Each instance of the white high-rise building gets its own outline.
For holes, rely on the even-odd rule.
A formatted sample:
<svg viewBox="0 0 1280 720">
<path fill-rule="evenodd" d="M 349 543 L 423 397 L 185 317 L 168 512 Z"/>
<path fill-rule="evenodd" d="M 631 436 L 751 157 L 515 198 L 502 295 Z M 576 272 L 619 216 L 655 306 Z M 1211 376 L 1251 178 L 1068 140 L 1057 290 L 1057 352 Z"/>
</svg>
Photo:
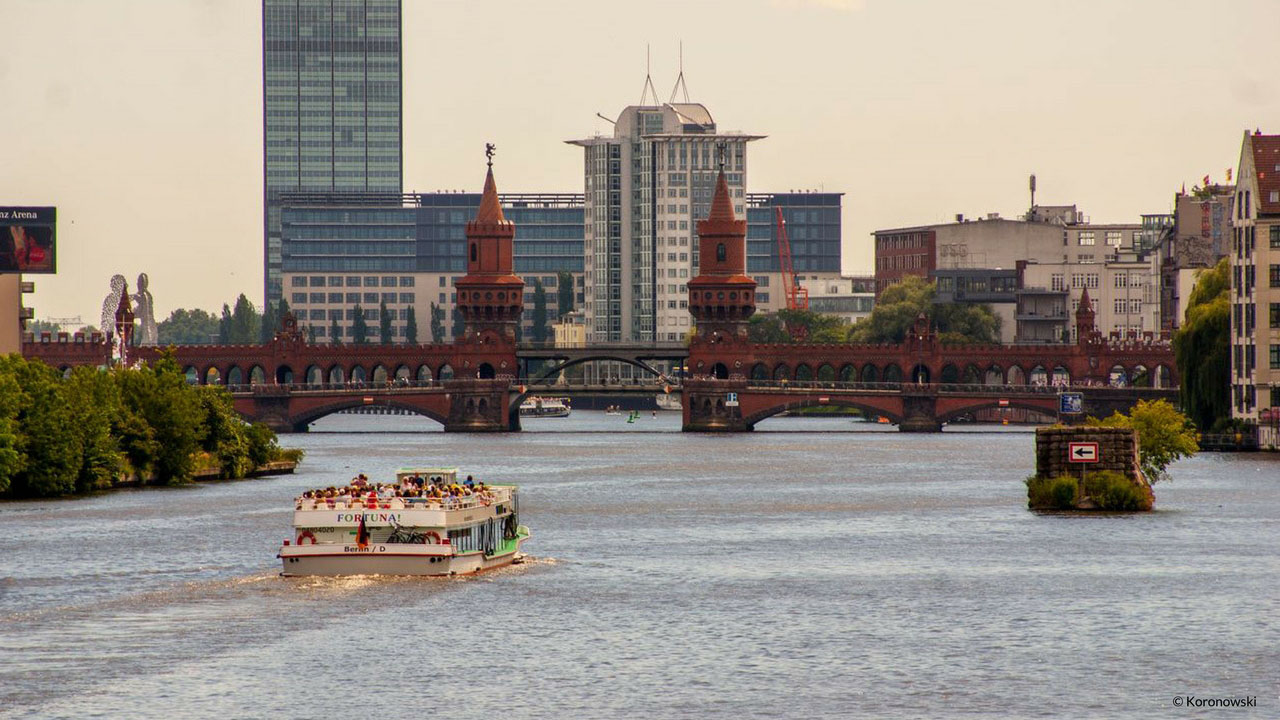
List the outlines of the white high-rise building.
<svg viewBox="0 0 1280 720">
<path fill-rule="evenodd" d="M 695 222 L 707 216 L 722 158 L 737 217 L 745 217 L 746 143 L 765 136 L 720 132 L 706 107 L 692 102 L 627 106 L 615 122 L 613 135 L 567 141 L 584 148 L 585 234 L 585 319 L 590 342 L 680 341 L 690 329 L 686 283 L 697 274 L 698 258 Z"/>
</svg>

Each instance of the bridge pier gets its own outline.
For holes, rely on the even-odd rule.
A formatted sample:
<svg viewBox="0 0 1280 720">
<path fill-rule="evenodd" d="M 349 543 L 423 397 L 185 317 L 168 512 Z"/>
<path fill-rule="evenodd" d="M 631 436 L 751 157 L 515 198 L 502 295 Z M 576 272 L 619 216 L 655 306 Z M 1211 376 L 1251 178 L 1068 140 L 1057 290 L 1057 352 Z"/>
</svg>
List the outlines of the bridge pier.
<svg viewBox="0 0 1280 720">
<path fill-rule="evenodd" d="M 899 426 L 899 432 L 913 432 L 934 433 L 942 431 L 942 424 L 937 418 L 936 411 L 937 399 L 936 392 L 925 390 L 908 390 L 906 385 L 902 392 L 903 418 Z"/>
<path fill-rule="evenodd" d="M 508 417 L 510 394 L 510 384 L 509 380 L 487 379 L 463 379 L 446 381 L 443 385 L 448 392 L 450 406 L 445 432 L 504 432 L 510 430 Z"/>
<path fill-rule="evenodd" d="M 684 418 L 682 429 L 685 432 L 747 432 L 753 429 L 743 418 L 740 404 L 730 398 L 747 389 L 747 381 L 731 381 L 713 380 L 711 381 L 691 381 L 684 384 L 682 401 Z"/>
</svg>

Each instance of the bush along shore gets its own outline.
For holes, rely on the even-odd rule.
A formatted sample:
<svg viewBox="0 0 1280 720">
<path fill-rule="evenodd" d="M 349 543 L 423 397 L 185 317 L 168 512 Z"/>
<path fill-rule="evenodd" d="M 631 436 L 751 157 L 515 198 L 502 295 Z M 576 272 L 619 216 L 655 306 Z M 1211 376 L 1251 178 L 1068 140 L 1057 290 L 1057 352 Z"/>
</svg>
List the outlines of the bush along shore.
<svg viewBox="0 0 1280 720">
<path fill-rule="evenodd" d="M 224 387 L 189 385 L 179 366 L 167 355 L 151 367 L 101 369 L 79 366 L 65 377 L 44 363 L 14 355 L 0 356 L 0 498 L 19 498 L 75 495 L 117 487 L 142 484 L 177 485 L 198 479 L 237 478 L 293 471 L 303 452 L 279 447 L 275 433 L 261 424 L 247 425 L 234 410 L 232 398 Z"/>
<path fill-rule="evenodd" d="M 1194 426 L 1185 416 L 1166 401 L 1140 401 L 1127 416 L 1117 413 L 1103 420 L 1089 418 L 1084 426 L 1068 427 L 1059 425 L 1036 430 L 1036 474 L 1026 480 L 1029 508 L 1036 510 L 1068 510 L 1126 512 L 1152 510 L 1154 503 L 1153 483 L 1169 479 L 1166 467 L 1179 458 L 1192 456 L 1198 449 Z M 1074 463 L 1070 461 L 1072 443 L 1092 444 L 1097 450 L 1096 462 Z"/>
</svg>

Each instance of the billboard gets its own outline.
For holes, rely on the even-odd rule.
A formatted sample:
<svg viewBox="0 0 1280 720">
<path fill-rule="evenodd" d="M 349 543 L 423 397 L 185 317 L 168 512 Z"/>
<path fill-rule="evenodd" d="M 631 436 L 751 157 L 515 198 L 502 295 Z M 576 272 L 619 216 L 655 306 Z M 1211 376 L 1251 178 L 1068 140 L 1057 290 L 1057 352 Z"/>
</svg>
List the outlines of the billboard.
<svg viewBox="0 0 1280 720">
<path fill-rule="evenodd" d="M 56 272 L 56 207 L 12 207 L 0 206 L 0 273 L 52 274 Z"/>
</svg>

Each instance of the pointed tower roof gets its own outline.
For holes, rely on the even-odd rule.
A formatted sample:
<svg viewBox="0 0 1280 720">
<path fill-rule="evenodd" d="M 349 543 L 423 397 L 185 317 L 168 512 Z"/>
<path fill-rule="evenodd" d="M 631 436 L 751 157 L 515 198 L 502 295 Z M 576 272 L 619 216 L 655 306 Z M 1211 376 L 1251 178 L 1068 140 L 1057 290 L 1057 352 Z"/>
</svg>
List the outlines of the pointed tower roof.
<svg viewBox="0 0 1280 720">
<path fill-rule="evenodd" d="M 722 168 L 719 173 L 716 187 L 708 218 L 712 222 L 736 221 L 732 200 L 724 172 Z"/>
<path fill-rule="evenodd" d="M 1092 307 L 1087 288 L 1086 286 L 1082 293 L 1077 313 L 1087 313 L 1092 312 Z"/>
<path fill-rule="evenodd" d="M 496 223 L 503 224 L 507 222 L 503 214 L 496 187 L 491 164 L 487 173 L 480 204 L 473 222 L 480 223 Z"/>
</svg>

